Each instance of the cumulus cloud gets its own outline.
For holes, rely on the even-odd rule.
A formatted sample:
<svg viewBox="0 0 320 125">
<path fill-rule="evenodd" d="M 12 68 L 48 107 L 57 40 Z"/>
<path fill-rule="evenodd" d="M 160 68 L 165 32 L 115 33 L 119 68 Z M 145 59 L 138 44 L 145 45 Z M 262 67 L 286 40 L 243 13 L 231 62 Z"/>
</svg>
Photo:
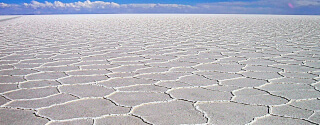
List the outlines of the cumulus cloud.
<svg viewBox="0 0 320 125">
<path fill-rule="evenodd" d="M 320 0 L 261 0 L 241 2 L 237 1 L 226 2 L 222 2 L 202 3 L 194 5 L 172 4 L 158 4 L 154 3 L 144 4 L 120 4 L 112 2 L 98 1 L 90 1 L 90 0 L 74 2 L 65 3 L 60 1 L 48 2 L 39 2 L 34 0 L 29 3 L 25 3 L 21 5 L 8 4 L 4 3 L 0 3 L 0 14 L 53 14 L 68 13 L 72 14 L 77 13 L 225 13 L 240 14 L 244 13 L 253 14 L 320 14 L 320 9 L 314 9 L 314 7 L 320 8 Z M 311 8 L 315 11 L 304 11 Z"/>
<path fill-rule="evenodd" d="M 4 3 L 0 3 L 0 8 L 4 8 L 12 6 L 11 5 Z"/>
<path fill-rule="evenodd" d="M 80 1 L 72 3 L 65 3 L 58 1 L 53 2 L 53 3 L 45 1 L 44 3 L 41 3 L 37 1 L 31 1 L 31 3 L 24 3 L 24 7 L 30 8 L 28 7 L 30 7 L 34 9 L 45 8 L 78 8 L 76 9 L 83 8 L 97 8 L 95 9 L 104 8 L 119 8 L 120 6 L 119 4 L 112 2 L 96 1 L 92 2 L 89 0 L 87 0 L 83 2 Z"/>
<path fill-rule="evenodd" d="M 196 8 L 194 7 L 189 5 L 175 4 L 152 4 L 154 3 L 146 4 L 120 4 L 112 2 L 98 1 L 93 1 L 88 0 L 81 2 L 82 1 L 68 3 L 64 3 L 59 1 L 56 1 L 52 3 L 47 1 L 42 3 L 37 1 L 32 1 L 29 3 L 25 3 L 19 7 L 28 11 L 26 12 L 30 12 L 34 11 L 38 13 L 35 14 L 39 14 L 40 11 L 42 14 L 61 13 L 154 13 L 159 13 L 157 12 L 164 13 L 168 13 L 185 12 L 189 9 Z M 60 11 L 62 10 L 67 10 L 65 11 Z"/>
</svg>

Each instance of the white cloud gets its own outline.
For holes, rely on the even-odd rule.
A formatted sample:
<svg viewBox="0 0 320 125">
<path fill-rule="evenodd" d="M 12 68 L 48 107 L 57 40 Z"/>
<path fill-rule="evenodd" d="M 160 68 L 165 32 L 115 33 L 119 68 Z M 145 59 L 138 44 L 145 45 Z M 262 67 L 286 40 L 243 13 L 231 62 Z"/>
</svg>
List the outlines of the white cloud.
<svg viewBox="0 0 320 125">
<path fill-rule="evenodd" d="M 184 8 L 193 7 L 188 5 L 170 4 L 129 4 L 123 4 L 121 5 L 117 3 L 112 2 L 96 1 L 91 2 L 90 0 L 87 0 L 83 2 L 80 1 L 72 3 L 65 3 L 58 1 L 52 2 L 54 3 L 48 2 L 41 3 L 37 1 L 31 1 L 31 3 L 24 3 L 25 8 L 26 7 L 30 7 L 35 9 L 42 8 L 92 8 L 96 9 L 105 8 L 121 8 L 119 7 L 128 8 L 154 8 L 159 7 L 178 8 Z"/>
<path fill-rule="evenodd" d="M 110 12 L 111 13 L 131 13 L 140 12 L 138 13 L 145 12 L 176 12 L 175 10 L 187 9 L 196 8 L 196 7 L 188 5 L 176 4 L 152 4 L 154 3 L 146 4 L 120 4 L 112 2 L 97 1 L 93 1 L 87 0 L 83 2 L 80 1 L 71 3 L 65 3 L 58 1 L 56 1 L 52 3 L 47 1 L 43 3 L 36 1 L 31 1 L 31 3 L 24 3 L 24 7 L 27 8 L 31 8 L 39 11 L 40 10 L 49 9 L 70 10 L 68 11 L 72 13 L 74 9 L 74 12 L 90 12 L 95 13 L 93 12 L 103 13 L 103 10 L 108 10 L 110 11 L 105 11 L 106 13 Z M 44 10 L 47 11 L 49 10 Z"/>
<path fill-rule="evenodd" d="M 49 2 L 48 1 L 48 5 L 47 3 L 48 7 L 51 7 L 62 8 L 67 6 L 65 5 L 69 6 L 73 6 L 73 4 L 67 5 L 69 4 L 65 4 L 59 1 L 55 1 L 53 4 Z"/>
<path fill-rule="evenodd" d="M 0 3 L 0 8 L 4 8 L 12 6 L 11 5 L 4 3 Z"/>
<path fill-rule="evenodd" d="M 44 8 L 48 6 L 44 3 L 41 3 L 37 1 L 31 1 L 31 3 L 27 4 L 29 3 L 24 3 L 24 6 L 29 7 L 31 7 L 35 9 L 40 8 Z"/>
<path fill-rule="evenodd" d="M 119 4 L 112 2 L 96 1 L 92 2 L 89 0 L 87 0 L 83 2 L 80 1 L 72 3 L 65 3 L 58 1 L 54 1 L 53 3 L 45 1 L 44 3 L 41 3 L 37 1 L 31 1 L 31 3 L 24 3 L 24 6 L 28 8 L 30 7 L 34 9 L 45 8 L 77 8 L 75 9 L 84 8 L 93 8 L 97 9 L 102 8 L 119 8 L 120 6 Z"/>
<path fill-rule="evenodd" d="M 297 7 L 306 6 L 320 6 L 320 0 L 296 0 L 295 3 Z"/>
<path fill-rule="evenodd" d="M 121 5 L 121 7 L 126 8 L 153 8 L 158 4 L 125 4 Z"/>
</svg>

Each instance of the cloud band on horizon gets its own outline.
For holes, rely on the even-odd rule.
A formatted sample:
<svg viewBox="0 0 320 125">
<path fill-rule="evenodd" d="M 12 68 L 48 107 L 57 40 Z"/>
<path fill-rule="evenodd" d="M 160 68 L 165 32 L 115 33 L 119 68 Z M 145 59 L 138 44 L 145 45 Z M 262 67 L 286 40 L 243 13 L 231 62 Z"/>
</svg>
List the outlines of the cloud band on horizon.
<svg viewBox="0 0 320 125">
<path fill-rule="evenodd" d="M 88 13 L 97 14 L 106 13 L 104 14 L 117 13 L 185 13 L 216 14 L 305 14 L 309 15 L 311 14 L 316 15 L 320 15 L 320 0 L 283 0 L 279 2 L 278 0 L 260 0 L 248 2 L 222 2 L 204 3 L 200 3 L 195 5 L 173 4 L 158 4 L 154 3 L 138 4 L 120 4 L 113 2 L 97 1 L 93 1 L 87 0 L 82 2 L 80 1 L 76 2 L 64 3 L 59 1 L 49 2 L 46 1 L 42 3 L 37 1 L 31 1 L 30 3 L 18 4 L 12 4 L 0 3 L 0 15 L 11 14 L 84 14 Z"/>
</svg>

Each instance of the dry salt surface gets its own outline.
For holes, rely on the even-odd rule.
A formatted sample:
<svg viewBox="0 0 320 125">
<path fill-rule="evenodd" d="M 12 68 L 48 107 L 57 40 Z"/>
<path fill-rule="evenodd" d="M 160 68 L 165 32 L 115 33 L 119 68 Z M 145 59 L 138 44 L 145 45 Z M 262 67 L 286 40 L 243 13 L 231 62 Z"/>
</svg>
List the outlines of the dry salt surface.
<svg viewBox="0 0 320 125">
<path fill-rule="evenodd" d="M 45 124 L 75 124 L 79 125 L 104 124 L 218 124 L 224 125 L 237 124 L 270 124 L 274 125 L 293 124 L 320 124 L 320 16 L 281 16 L 259 15 L 42 15 L 40 16 L 0 16 L 0 124 L 22 124 L 26 125 Z"/>
</svg>

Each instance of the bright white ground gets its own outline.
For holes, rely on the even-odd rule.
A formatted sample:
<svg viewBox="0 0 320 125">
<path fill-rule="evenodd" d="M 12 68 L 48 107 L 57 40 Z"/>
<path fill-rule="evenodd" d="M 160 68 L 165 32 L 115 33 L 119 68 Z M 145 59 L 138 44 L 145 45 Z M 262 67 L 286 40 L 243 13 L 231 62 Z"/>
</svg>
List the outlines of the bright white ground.
<svg viewBox="0 0 320 125">
<path fill-rule="evenodd" d="M 16 18 L 6 17 L 1 18 L 0 31 L 0 124 L 88 124 L 219 124 L 223 125 L 238 124 L 280 124 L 320 124 L 320 43 L 320 16 L 281 16 L 259 15 L 42 15 L 40 16 L 24 16 Z"/>
</svg>

